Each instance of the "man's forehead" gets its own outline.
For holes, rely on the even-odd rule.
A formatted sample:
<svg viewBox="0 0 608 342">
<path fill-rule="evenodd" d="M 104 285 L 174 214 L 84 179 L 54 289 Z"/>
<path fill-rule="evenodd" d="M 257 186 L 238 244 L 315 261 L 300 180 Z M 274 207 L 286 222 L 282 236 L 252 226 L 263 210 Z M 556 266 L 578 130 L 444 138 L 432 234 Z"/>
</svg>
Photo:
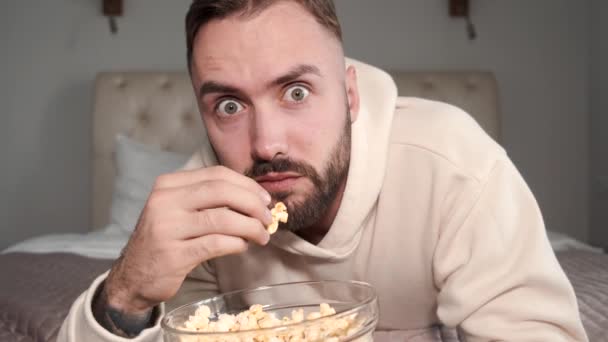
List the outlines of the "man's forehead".
<svg viewBox="0 0 608 342">
<path fill-rule="evenodd" d="M 245 18 L 234 16 L 219 20 L 213 20 L 201 28 L 195 38 L 193 56 L 193 65 L 200 75 L 231 75 L 246 77 L 257 72 L 271 78 L 287 72 L 297 65 L 315 65 L 320 69 L 332 59 L 340 60 L 342 52 L 339 42 L 306 11 L 294 2 L 279 2 L 253 17 Z"/>
<path fill-rule="evenodd" d="M 333 76 L 342 79 L 343 66 L 333 61 L 315 56 L 300 54 L 288 54 L 278 54 L 273 58 L 233 58 L 229 57 L 219 58 L 212 55 L 194 59 L 193 76 L 199 85 L 204 82 L 211 81 L 243 89 L 267 89 L 273 86 L 279 86 L 303 77 L 311 82 Z"/>
<path fill-rule="evenodd" d="M 277 58 L 269 62 L 255 63 L 250 60 L 244 59 L 239 59 L 201 58 L 195 62 L 197 67 L 198 74 L 202 79 L 233 78 L 241 78 L 246 79 L 253 76 L 257 81 L 269 80 L 273 80 L 289 74 L 296 74 L 317 76 L 321 77 L 324 76 L 325 68 L 322 61 L 315 58 L 304 58 L 301 56 L 289 56 L 284 58 Z"/>
</svg>

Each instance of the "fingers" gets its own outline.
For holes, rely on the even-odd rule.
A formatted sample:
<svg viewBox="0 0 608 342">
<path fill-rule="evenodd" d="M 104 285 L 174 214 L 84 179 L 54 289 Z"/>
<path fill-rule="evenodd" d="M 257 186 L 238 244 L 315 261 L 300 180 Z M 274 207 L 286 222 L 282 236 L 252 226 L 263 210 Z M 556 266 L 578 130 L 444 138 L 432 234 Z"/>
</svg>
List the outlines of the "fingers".
<svg viewBox="0 0 608 342">
<path fill-rule="evenodd" d="M 265 189 L 252 179 L 232 170 L 222 166 L 216 166 L 212 167 L 186 171 L 179 171 L 174 173 L 163 175 L 157 178 L 154 189 L 164 189 L 188 186 L 207 181 L 219 180 L 223 180 L 245 188 L 254 193 L 258 194 L 265 201 L 270 202 L 270 196 Z"/>
<path fill-rule="evenodd" d="M 210 234 L 186 241 L 183 246 L 183 258 L 192 265 L 196 265 L 208 260 L 219 257 L 234 254 L 242 253 L 246 251 L 248 247 L 247 242 L 242 238 L 233 236 L 217 234 Z"/>
<path fill-rule="evenodd" d="M 181 219 L 184 225 L 175 228 L 173 237 L 177 239 L 184 240 L 195 239 L 204 235 L 219 234 L 233 236 L 262 245 L 266 245 L 270 237 L 263 224 L 258 220 L 226 208 L 216 208 L 187 214 L 188 218 Z"/>
<path fill-rule="evenodd" d="M 267 206 L 268 204 L 257 195 L 242 187 L 223 180 L 212 180 L 177 188 L 173 188 L 157 191 L 150 199 L 150 205 L 154 207 L 158 210 L 167 210 L 173 207 L 177 207 L 189 212 L 195 212 L 209 209 L 226 207 L 243 214 L 255 218 L 265 225 L 272 223 L 272 216 Z"/>
</svg>

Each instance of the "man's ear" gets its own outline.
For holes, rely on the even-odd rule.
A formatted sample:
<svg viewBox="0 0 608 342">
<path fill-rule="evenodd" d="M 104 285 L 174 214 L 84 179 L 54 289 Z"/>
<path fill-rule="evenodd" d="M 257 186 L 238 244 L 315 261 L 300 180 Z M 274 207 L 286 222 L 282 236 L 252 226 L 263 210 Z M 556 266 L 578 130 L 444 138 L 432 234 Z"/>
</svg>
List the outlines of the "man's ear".
<svg viewBox="0 0 608 342">
<path fill-rule="evenodd" d="M 346 92 L 349 109 L 351 119 L 351 123 L 355 122 L 358 116 L 360 107 L 360 100 L 358 88 L 357 83 L 357 75 L 355 66 L 350 65 L 346 70 L 345 80 Z"/>
</svg>

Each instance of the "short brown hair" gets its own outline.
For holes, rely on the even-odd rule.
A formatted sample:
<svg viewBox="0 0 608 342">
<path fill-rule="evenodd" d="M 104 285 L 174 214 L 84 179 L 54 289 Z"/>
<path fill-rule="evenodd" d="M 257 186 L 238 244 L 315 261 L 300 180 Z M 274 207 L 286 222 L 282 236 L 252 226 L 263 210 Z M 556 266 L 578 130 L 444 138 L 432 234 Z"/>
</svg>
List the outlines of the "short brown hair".
<svg viewBox="0 0 608 342">
<path fill-rule="evenodd" d="M 200 28 L 213 19 L 222 19 L 232 15 L 238 14 L 245 17 L 252 16 L 262 11 L 271 5 L 283 0 L 193 0 L 185 18 L 188 68 L 191 68 L 194 40 L 197 33 Z M 342 41 L 342 31 L 336 13 L 335 6 L 333 0 L 288 0 L 294 1 L 302 6 L 312 14 L 319 23 L 328 30 L 340 41 Z"/>
</svg>

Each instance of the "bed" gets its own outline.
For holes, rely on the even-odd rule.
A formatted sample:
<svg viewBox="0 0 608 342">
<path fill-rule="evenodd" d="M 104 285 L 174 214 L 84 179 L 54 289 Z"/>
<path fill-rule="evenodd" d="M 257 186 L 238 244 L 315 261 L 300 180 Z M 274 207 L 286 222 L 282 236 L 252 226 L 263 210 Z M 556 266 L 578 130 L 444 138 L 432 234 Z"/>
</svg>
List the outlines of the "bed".
<svg viewBox="0 0 608 342">
<path fill-rule="evenodd" d="M 92 213 L 93 221 L 91 233 L 83 235 L 72 234 L 37 237 L 10 247 L 0 255 L 0 268 L 5 280 L 0 283 L 0 341 L 54 341 L 59 328 L 73 300 L 88 286 L 95 276 L 109 268 L 125 243 L 156 175 L 178 168 L 205 139 L 188 75 L 182 72 L 111 72 L 101 73 L 96 77 L 92 138 L 94 150 L 92 156 Z M 501 140 L 499 93 L 496 81 L 491 73 L 480 71 L 424 71 L 410 72 L 392 71 L 401 95 L 426 97 L 454 104 L 467 110 L 495 140 Z M 550 232 L 550 239 L 562 265 L 575 287 L 584 323 L 591 341 L 608 341 L 608 256 L 600 251 L 563 235 Z M 445 341 L 458 341 L 454 331 L 442 331 Z"/>
</svg>

